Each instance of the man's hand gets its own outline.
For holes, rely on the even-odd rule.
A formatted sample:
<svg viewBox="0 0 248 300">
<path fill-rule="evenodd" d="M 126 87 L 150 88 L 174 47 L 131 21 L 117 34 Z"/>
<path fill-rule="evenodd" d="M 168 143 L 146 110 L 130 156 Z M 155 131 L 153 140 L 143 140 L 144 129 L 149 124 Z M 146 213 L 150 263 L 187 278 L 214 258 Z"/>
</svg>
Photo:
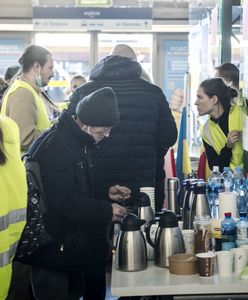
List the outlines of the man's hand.
<svg viewBox="0 0 248 300">
<path fill-rule="evenodd" d="M 132 191 L 128 188 L 124 186 L 114 185 L 116 186 L 111 186 L 109 189 L 109 197 L 111 200 L 118 201 L 122 201 L 130 198 L 131 192 Z"/>
<path fill-rule="evenodd" d="M 112 206 L 112 221 L 120 221 L 120 220 L 123 216 L 127 214 L 127 210 L 126 208 L 119 205 L 115 203 L 113 203 Z"/>
</svg>

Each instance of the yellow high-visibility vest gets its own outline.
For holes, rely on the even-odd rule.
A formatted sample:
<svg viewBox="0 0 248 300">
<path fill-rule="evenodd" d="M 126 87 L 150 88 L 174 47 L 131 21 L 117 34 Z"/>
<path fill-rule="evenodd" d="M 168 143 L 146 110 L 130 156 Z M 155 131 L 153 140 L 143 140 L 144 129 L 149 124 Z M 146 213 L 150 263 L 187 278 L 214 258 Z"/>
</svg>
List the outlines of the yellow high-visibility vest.
<svg viewBox="0 0 248 300">
<path fill-rule="evenodd" d="M 202 128 L 202 137 L 204 141 L 212 147 L 213 147 L 217 154 L 219 155 L 221 151 L 225 146 L 227 137 L 226 136 L 221 129 L 218 124 L 212 121 L 209 116 L 209 118 Z M 241 132 L 240 136 L 242 136 L 242 132 L 244 124 L 245 112 L 242 106 L 235 105 L 231 106 L 228 121 L 228 125 L 229 131 L 237 130 Z M 229 166 L 233 171 L 236 166 L 240 166 L 243 170 L 244 163 L 243 162 L 243 155 L 242 140 L 237 141 L 232 149 L 232 154 Z"/>
<path fill-rule="evenodd" d="M 33 95 L 34 96 L 37 109 L 37 116 L 38 116 L 37 120 L 36 129 L 40 131 L 42 131 L 49 128 L 50 127 L 50 123 L 46 109 L 45 105 L 42 99 L 38 93 L 34 89 L 30 84 L 24 81 L 18 79 L 14 81 L 14 82 L 9 89 L 4 97 L 2 105 L 1 112 L 2 115 L 6 115 L 7 106 L 9 95 L 16 91 L 19 88 L 24 88 L 29 90 Z"/>
<path fill-rule="evenodd" d="M 0 190 L 1 194 L 0 199 L 0 300 L 6 299 L 11 279 L 12 268 L 11 263 L 14 256 L 17 245 L 26 222 L 27 192 L 27 188 L 25 168 L 20 156 L 20 150 L 19 129 L 15 122 L 6 116 L 0 116 L 0 127 L 3 133 L 3 137 L 4 151 L 7 157 L 7 161 L 4 165 L 0 165 Z"/>
</svg>

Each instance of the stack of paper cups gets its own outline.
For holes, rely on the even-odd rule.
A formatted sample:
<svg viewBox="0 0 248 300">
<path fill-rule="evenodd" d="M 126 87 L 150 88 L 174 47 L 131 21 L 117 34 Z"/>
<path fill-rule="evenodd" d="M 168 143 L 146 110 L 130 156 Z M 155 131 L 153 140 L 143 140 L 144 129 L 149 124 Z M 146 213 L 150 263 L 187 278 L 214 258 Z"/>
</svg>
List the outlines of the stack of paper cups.
<svg viewBox="0 0 248 300">
<path fill-rule="evenodd" d="M 235 192 L 223 192 L 218 194 L 220 195 L 218 196 L 219 200 L 219 217 L 220 219 L 224 219 L 225 217 L 225 213 L 227 212 L 231 212 L 232 214 L 232 218 L 237 218 L 237 196 Z"/>
</svg>

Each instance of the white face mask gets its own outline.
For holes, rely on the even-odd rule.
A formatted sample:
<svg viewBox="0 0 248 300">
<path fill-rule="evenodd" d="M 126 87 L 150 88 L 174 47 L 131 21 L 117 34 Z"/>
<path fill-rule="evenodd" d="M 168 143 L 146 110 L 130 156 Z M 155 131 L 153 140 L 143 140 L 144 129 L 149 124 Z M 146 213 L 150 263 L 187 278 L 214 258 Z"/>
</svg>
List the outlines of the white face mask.
<svg viewBox="0 0 248 300">
<path fill-rule="evenodd" d="M 35 78 L 36 84 L 38 87 L 42 87 L 43 85 L 42 81 L 41 76 L 40 74 L 37 74 Z"/>
</svg>

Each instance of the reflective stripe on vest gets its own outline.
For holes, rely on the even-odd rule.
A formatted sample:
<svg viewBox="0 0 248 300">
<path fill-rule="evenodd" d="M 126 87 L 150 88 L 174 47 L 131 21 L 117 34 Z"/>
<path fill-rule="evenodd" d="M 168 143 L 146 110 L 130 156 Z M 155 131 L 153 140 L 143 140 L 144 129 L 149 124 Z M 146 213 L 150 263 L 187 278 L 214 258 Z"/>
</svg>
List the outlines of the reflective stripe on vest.
<svg viewBox="0 0 248 300">
<path fill-rule="evenodd" d="M 10 224 L 15 224 L 19 222 L 25 221 L 26 219 L 26 208 L 23 208 L 19 209 L 11 211 L 6 215 L 1 216 L 0 219 L 0 231 L 6 230 Z"/>
<path fill-rule="evenodd" d="M 218 125 L 209 118 L 207 122 L 203 125 L 202 136 L 203 140 L 213 148 L 219 156 L 221 151 L 225 146 L 227 137 L 226 136 Z M 228 127 L 230 131 L 237 130 L 242 132 L 243 128 L 243 124 L 245 115 L 245 110 L 244 112 L 243 107 L 235 105 L 231 107 L 228 120 Z M 232 149 L 232 155 L 229 167 L 234 170 L 235 166 L 239 166 L 243 169 L 243 156 L 242 141 L 237 141 Z"/>
<path fill-rule="evenodd" d="M 11 263 L 12 259 L 14 256 L 18 243 L 18 241 L 17 241 L 11 245 L 9 249 L 9 250 L 6 251 L 2 253 L 0 253 L 0 268 Z"/>
<path fill-rule="evenodd" d="M 30 84 L 24 81 L 16 79 L 9 89 L 5 95 L 2 102 L 1 114 L 6 115 L 8 98 L 10 94 L 14 92 L 19 88 L 24 88 L 30 91 L 33 95 L 37 109 L 37 115 L 38 117 L 36 127 L 37 130 L 42 131 L 49 128 L 51 124 L 48 118 L 48 114 L 46 110 L 45 104 L 42 99 L 39 95 Z"/>
</svg>

